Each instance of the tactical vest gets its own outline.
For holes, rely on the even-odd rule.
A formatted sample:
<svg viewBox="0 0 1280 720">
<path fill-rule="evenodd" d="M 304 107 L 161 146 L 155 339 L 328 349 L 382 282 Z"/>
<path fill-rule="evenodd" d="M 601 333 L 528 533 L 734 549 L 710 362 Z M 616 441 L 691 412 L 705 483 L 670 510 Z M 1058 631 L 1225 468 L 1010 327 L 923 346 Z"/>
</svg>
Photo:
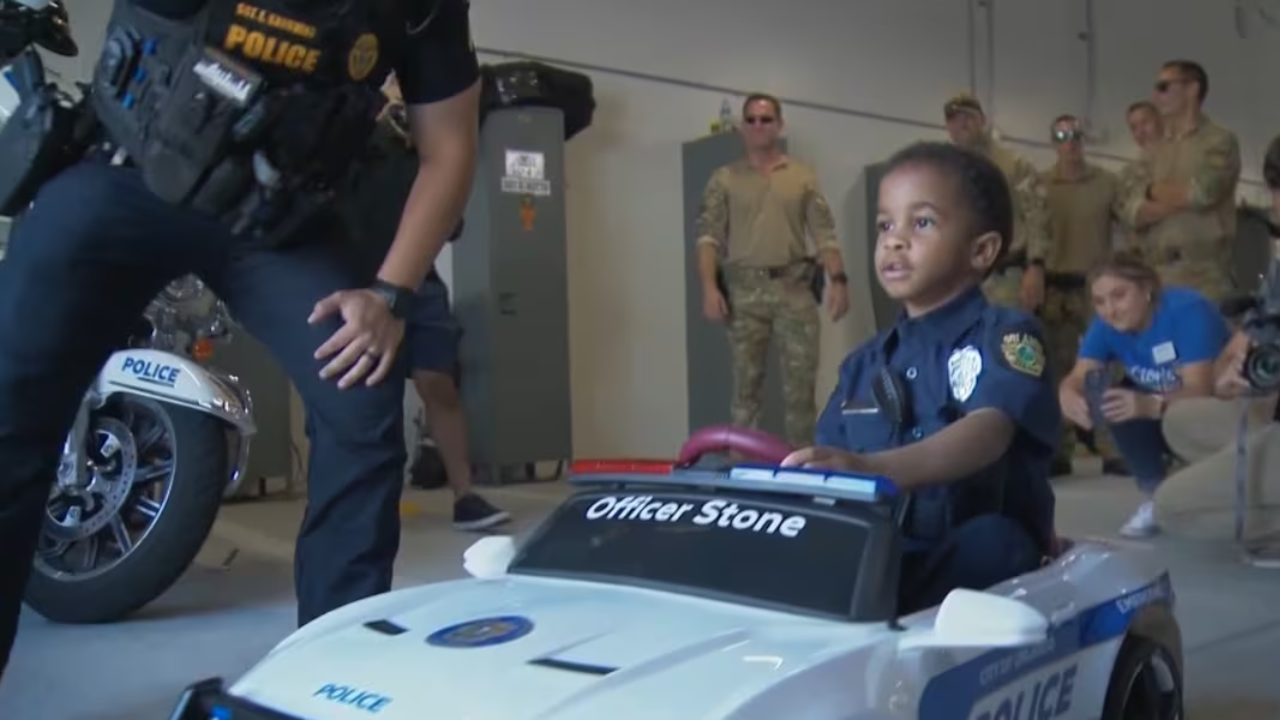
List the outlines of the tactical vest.
<svg viewBox="0 0 1280 720">
<path fill-rule="evenodd" d="M 138 7 L 135 0 L 116 0 L 92 87 L 93 107 L 112 149 L 125 151 L 151 191 L 166 201 L 219 217 L 236 234 L 266 246 L 278 246 L 331 202 L 334 189 L 364 149 L 385 100 L 380 89 L 403 49 L 405 16 L 397 0 L 255 0 L 251 2 L 211 0 L 193 17 L 177 20 L 161 17 Z"/>
</svg>

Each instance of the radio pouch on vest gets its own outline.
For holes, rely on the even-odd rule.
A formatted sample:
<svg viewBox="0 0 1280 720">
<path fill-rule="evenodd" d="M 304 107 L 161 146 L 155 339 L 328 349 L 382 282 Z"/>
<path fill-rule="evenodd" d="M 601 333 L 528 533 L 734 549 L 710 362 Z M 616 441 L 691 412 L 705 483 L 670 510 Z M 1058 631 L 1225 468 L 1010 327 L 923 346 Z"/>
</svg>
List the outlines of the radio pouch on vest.
<svg viewBox="0 0 1280 720">
<path fill-rule="evenodd" d="M 83 106 L 66 107 L 56 86 L 44 82 L 43 66 L 35 50 L 27 50 L 15 63 L 15 71 L 24 76 L 21 102 L 0 131 L 0 215 L 11 217 L 23 211 L 34 199 L 41 186 L 76 160 L 83 148 L 77 149 L 77 121 L 83 114 Z"/>
</svg>

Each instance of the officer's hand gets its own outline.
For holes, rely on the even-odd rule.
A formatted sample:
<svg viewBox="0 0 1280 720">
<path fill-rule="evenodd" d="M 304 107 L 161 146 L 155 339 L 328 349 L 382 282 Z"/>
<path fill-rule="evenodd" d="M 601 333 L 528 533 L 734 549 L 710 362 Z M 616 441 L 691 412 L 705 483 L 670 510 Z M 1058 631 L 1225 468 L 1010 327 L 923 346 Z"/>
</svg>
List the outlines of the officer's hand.
<svg viewBox="0 0 1280 720">
<path fill-rule="evenodd" d="M 841 282 L 826 283 L 826 307 L 832 321 L 837 322 L 845 316 L 849 308 L 849 297 L 847 283 Z"/>
<path fill-rule="evenodd" d="M 345 324 L 327 340 L 313 355 L 318 360 L 333 358 L 320 372 L 321 378 L 328 379 L 341 375 L 338 385 L 345 390 L 363 379 L 368 386 L 375 385 L 387 377 L 396 360 L 396 355 L 405 332 L 404 322 L 392 316 L 386 300 L 369 290 L 360 289 L 337 292 L 319 301 L 308 319 L 310 325 L 339 312 Z"/>
<path fill-rule="evenodd" d="M 1044 303 L 1045 295 L 1045 281 L 1043 268 L 1038 265 L 1031 265 L 1023 273 L 1020 289 L 1021 301 L 1023 309 L 1028 312 L 1034 312 Z"/>
<path fill-rule="evenodd" d="M 1148 419 L 1158 417 L 1159 413 L 1159 400 L 1154 396 L 1125 389 L 1113 388 L 1103 392 L 1101 409 L 1102 413 L 1110 422 L 1122 422 L 1130 420 L 1144 418 Z"/>
<path fill-rule="evenodd" d="M 861 472 L 864 464 L 858 455 L 838 448 L 821 446 L 815 446 L 797 450 L 788 455 L 780 464 L 784 467 L 793 467 L 817 469 L 824 469 L 848 472 Z"/>
<path fill-rule="evenodd" d="M 1092 418 L 1087 400 L 1083 394 L 1065 386 L 1060 388 L 1059 399 L 1062 412 L 1067 420 L 1084 430 L 1092 430 Z"/>
<path fill-rule="evenodd" d="M 709 320 L 713 322 L 720 322 L 726 319 L 728 315 L 728 307 L 727 302 L 722 293 L 717 289 L 710 289 L 703 292 L 703 308 L 704 316 Z"/>
</svg>

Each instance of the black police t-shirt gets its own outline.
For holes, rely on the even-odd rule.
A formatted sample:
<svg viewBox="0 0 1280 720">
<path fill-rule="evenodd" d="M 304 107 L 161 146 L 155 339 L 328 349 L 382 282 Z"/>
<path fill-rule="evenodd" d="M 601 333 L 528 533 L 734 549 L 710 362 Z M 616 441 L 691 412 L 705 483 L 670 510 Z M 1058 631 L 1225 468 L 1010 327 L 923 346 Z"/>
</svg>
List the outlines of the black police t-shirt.
<svg viewBox="0 0 1280 720">
<path fill-rule="evenodd" d="M 479 78 L 479 67 L 471 35 L 468 0 L 402 0 L 407 16 L 404 31 L 408 36 L 403 58 L 395 69 L 404 99 L 409 104 L 425 104 L 447 99 L 469 88 Z M 136 0 L 139 7 L 159 15 L 176 19 L 189 17 L 200 11 L 207 1 L 232 3 L 237 0 Z"/>
</svg>

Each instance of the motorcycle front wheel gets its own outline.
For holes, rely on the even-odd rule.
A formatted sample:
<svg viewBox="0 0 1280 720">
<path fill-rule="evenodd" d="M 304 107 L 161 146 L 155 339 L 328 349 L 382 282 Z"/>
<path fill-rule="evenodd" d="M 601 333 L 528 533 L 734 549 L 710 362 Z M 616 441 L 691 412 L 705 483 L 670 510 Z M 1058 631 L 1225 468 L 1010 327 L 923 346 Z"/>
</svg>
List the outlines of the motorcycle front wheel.
<svg viewBox="0 0 1280 720">
<path fill-rule="evenodd" d="M 88 482 L 82 488 L 55 487 L 49 499 L 25 600 L 29 607 L 53 622 L 77 624 L 116 622 L 134 613 L 168 590 L 196 558 L 215 521 L 230 474 L 226 426 L 216 418 L 196 410 L 133 396 L 118 396 L 91 415 L 86 440 Z"/>
</svg>

